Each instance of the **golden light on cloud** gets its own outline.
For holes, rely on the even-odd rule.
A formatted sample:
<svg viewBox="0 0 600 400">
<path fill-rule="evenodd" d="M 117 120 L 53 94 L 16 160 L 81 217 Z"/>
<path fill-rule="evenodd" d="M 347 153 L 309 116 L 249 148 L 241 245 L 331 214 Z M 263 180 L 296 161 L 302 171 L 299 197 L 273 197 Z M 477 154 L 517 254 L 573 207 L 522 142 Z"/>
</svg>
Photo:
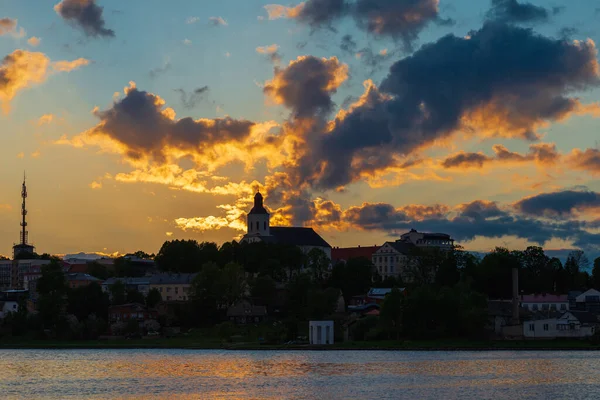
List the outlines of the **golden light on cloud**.
<svg viewBox="0 0 600 400">
<path fill-rule="evenodd" d="M 100 189 L 102 188 L 102 184 L 101 182 L 93 181 L 93 182 L 89 184 L 89 187 L 94 190 L 96 189 Z"/>
<path fill-rule="evenodd" d="M 21 159 L 25 157 L 25 156 L 24 152 L 21 152 L 17 154 L 17 158 L 20 158 Z"/>
<path fill-rule="evenodd" d="M 42 155 L 41 154 L 40 150 L 35 150 L 37 151 L 32 152 L 30 156 L 33 158 L 38 158 Z"/>
<path fill-rule="evenodd" d="M 41 43 L 41 39 L 37 37 L 34 36 L 30 38 L 27 41 L 28 44 L 33 47 L 37 47 Z"/>
<path fill-rule="evenodd" d="M 37 124 L 39 126 L 46 124 L 51 124 L 54 119 L 54 115 L 52 114 L 44 114 L 38 119 Z"/>
<path fill-rule="evenodd" d="M 67 72 L 80 67 L 89 63 L 89 61 L 82 58 L 72 61 L 63 61 L 53 62 L 43 53 L 20 50 L 16 50 L 4 58 L 0 64 L 0 102 L 5 112 L 9 112 L 9 102 L 16 96 L 18 92 L 35 84 L 41 84 L 47 79 L 49 75 L 55 72 Z"/>
<path fill-rule="evenodd" d="M 271 44 L 273 45 L 264 46 L 260 46 L 256 48 L 256 52 L 260 54 L 272 54 L 277 52 L 279 48 L 280 47 L 276 44 Z"/>
<path fill-rule="evenodd" d="M 292 19 L 298 17 L 305 5 L 305 3 L 303 2 L 293 7 L 287 7 L 282 5 L 276 4 L 268 4 L 264 6 L 265 10 L 267 11 L 269 20 L 273 20 L 285 18 L 286 19 Z"/>
</svg>

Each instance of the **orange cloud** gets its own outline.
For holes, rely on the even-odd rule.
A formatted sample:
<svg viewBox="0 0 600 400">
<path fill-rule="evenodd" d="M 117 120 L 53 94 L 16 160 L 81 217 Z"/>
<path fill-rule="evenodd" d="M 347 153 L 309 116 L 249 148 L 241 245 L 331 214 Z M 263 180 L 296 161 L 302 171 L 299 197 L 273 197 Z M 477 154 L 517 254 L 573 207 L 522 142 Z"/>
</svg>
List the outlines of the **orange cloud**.
<svg viewBox="0 0 600 400">
<path fill-rule="evenodd" d="M 18 20 L 9 18 L 0 18 L 0 36 L 6 35 L 10 35 L 16 38 L 23 38 L 26 34 L 25 30 L 22 28 L 17 29 Z"/>
<path fill-rule="evenodd" d="M 46 124 L 51 124 L 54 119 L 54 115 L 52 114 L 45 114 L 39 118 L 37 122 L 37 125 L 40 126 Z"/>
<path fill-rule="evenodd" d="M 16 96 L 18 92 L 33 85 L 42 83 L 47 79 L 49 75 L 55 72 L 67 72 L 77 68 L 83 65 L 87 65 L 88 61 L 84 59 L 80 59 L 73 61 L 60 61 L 52 63 L 48 57 L 44 54 L 39 52 L 30 52 L 22 50 L 16 50 L 4 58 L 0 64 L 0 102 L 5 112 L 9 112 L 9 102 Z"/>
<path fill-rule="evenodd" d="M 282 19 L 280 18 L 290 19 L 297 18 L 300 14 L 305 5 L 304 2 L 292 7 L 287 7 L 282 5 L 274 4 L 269 4 L 264 6 L 264 7 L 268 14 L 268 19 L 271 20 Z"/>
<path fill-rule="evenodd" d="M 582 171 L 586 171 L 595 176 L 600 176 L 600 149 L 589 148 L 583 151 L 579 149 L 574 149 L 571 153 L 566 156 L 566 162 L 571 168 Z"/>
<path fill-rule="evenodd" d="M 27 40 L 27 43 L 33 47 L 37 47 L 40 44 L 41 40 L 40 38 L 33 36 Z"/>
</svg>

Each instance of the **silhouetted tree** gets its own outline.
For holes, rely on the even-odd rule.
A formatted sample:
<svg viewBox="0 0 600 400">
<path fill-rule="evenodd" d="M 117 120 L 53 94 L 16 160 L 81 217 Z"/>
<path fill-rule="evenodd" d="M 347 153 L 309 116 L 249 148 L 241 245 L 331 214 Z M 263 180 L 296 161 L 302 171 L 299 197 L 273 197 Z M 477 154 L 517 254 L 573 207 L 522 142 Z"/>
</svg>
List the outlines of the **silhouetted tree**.
<svg viewBox="0 0 600 400">
<path fill-rule="evenodd" d="M 110 300 L 112 305 L 118 305 L 125 304 L 127 300 L 126 286 L 123 281 L 117 280 L 115 283 L 109 286 Z"/>
<path fill-rule="evenodd" d="M 104 280 L 105 280 L 114 275 L 108 269 L 105 265 L 101 264 L 96 261 L 93 261 L 88 263 L 87 268 L 88 273 L 93 276 L 99 279 Z"/>
<path fill-rule="evenodd" d="M 76 316 L 79 321 L 83 321 L 93 314 L 98 318 L 107 319 L 107 313 L 110 302 L 109 299 L 108 294 L 103 292 L 101 287 L 97 282 L 93 282 L 87 286 L 70 289 L 68 293 L 68 305 L 67 309 L 68 313 Z"/>
<path fill-rule="evenodd" d="M 152 308 L 156 307 L 156 305 L 162 301 L 162 297 L 158 289 L 154 288 L 150 289 L 146 298 L 146 303 L 147 307 Z"/>
<path fill-rule="evenodd" d="M 381 308 L 380 319 L 380 324 L 389 338 L 398 339 L 401 333 L 403 305 L 404 296 L 401 291 L 395 287 L 390 293 L 386 295 Z"/>
<path fill-rule="evenodd" d="M 166 241 L 162 246 L 155 258 L 157 265 L 160 270 L 170 272 L 191 273 L 200 271 L 201 267 L 205 261 L 203 252 L 199 244 L 194 240 L 175 240 L 171 241 Z"/>
<path fill-rule="evenodd" d="M 599 289 L 600 289 L 600 257 L 599 257 L 594 260 L 592 272 L 592 280 L 594 288 Z"/>
<path fill-rule="evenodd" d="M 39 295 L 38 302 L 38 311 L 45 328 L 53 329 L 57 329 L 59 324 L 64 316 L 67 303 L 67 294 L 68 288 L 62 266 L 59 262 L 54 260 L 49 264 L 42 266 L 42 271 L 41 276 L 37 282 L 36 289 Z"/>
</svg>

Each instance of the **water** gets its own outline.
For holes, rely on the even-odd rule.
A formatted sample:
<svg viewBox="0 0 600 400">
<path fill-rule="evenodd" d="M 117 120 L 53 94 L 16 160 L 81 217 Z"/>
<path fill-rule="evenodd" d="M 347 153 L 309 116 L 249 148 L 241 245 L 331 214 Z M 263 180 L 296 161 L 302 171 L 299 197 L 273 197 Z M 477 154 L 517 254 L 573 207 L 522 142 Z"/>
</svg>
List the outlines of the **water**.
<svg viewBox="0 0 600 400">
<path fill-rule="evenodd" d="M 600 399 L 600 353 L 592 352 L 424 352 L 376 351 L 239 351 L 150 350 L 0 350 L 0 398 L 7 399 L 246 399 L 509 399 Z"/>
</svg>

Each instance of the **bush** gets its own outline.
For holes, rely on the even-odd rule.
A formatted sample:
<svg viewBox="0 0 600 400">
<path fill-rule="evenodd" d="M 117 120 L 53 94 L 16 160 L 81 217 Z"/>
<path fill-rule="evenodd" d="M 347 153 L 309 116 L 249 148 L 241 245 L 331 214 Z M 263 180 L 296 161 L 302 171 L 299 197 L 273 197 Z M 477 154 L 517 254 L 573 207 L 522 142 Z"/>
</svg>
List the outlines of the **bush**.
<svg viewBox="0 0 600 400">
<path fill-rule="evenodd" d="M 157 332 L 159 331 L 161 327 L 160 323 L 155 320 L 146 320 L 143 325 L 146 332 L 150 332 L 152 331 Z"/>
</svg>

